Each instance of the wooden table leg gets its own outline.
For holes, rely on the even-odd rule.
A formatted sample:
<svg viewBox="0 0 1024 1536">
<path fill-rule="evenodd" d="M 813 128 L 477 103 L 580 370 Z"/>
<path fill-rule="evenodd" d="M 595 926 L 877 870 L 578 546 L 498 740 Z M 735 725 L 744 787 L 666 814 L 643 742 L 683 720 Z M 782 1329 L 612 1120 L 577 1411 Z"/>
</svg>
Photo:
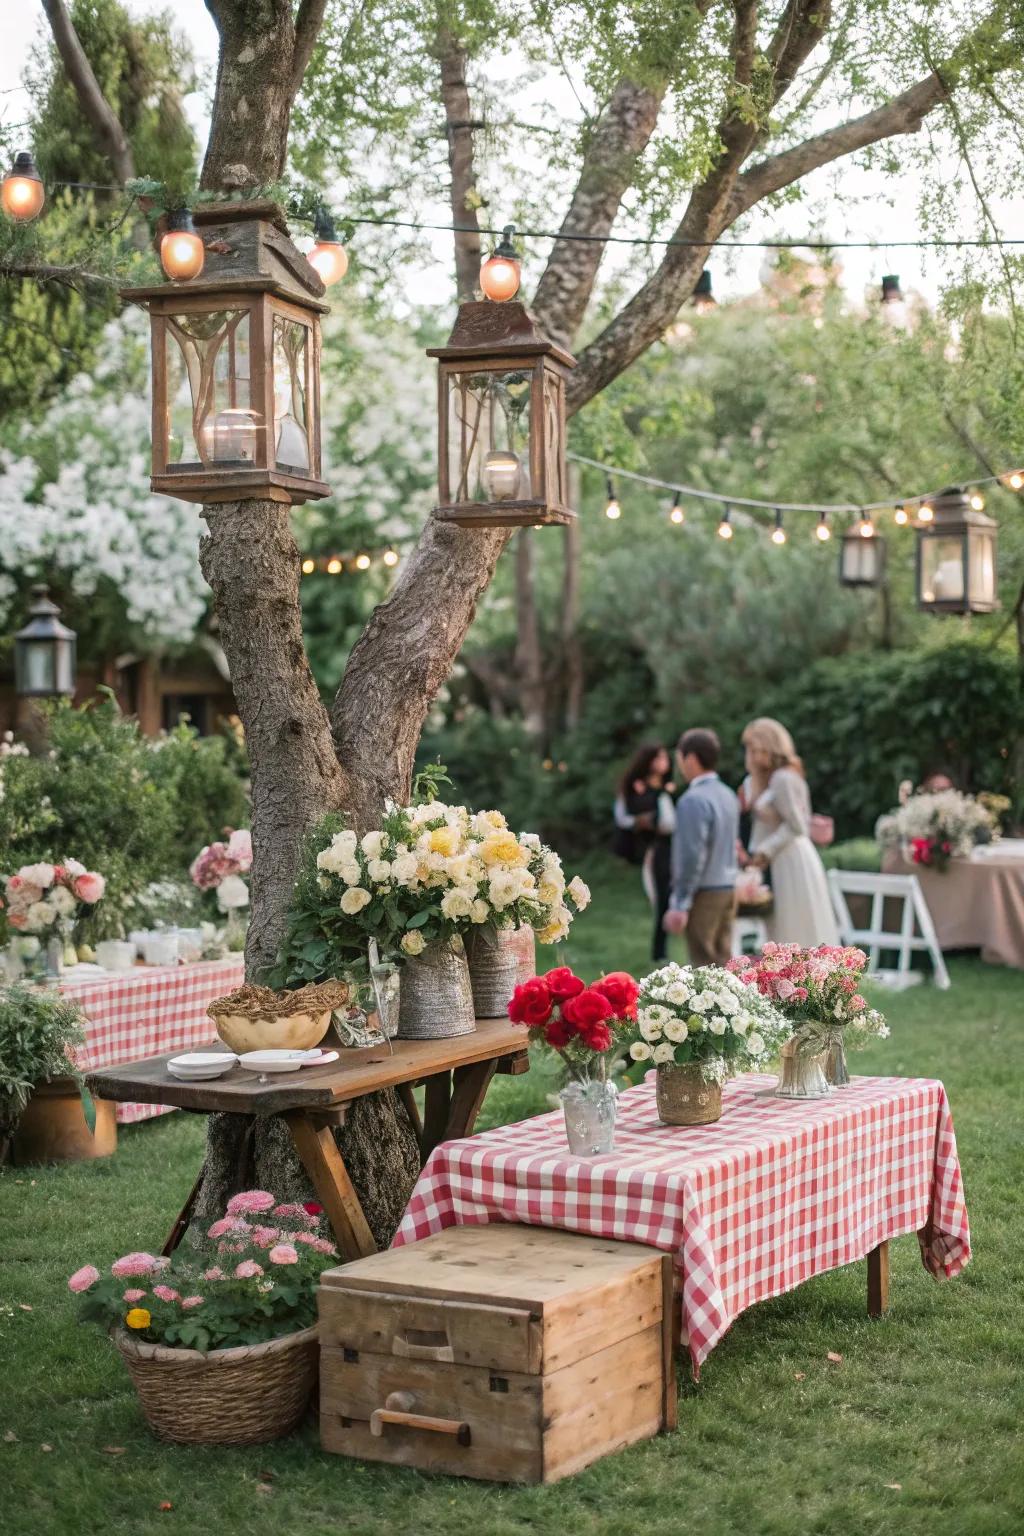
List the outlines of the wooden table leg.
<svg viewBox="0 0 1024 1536">
<path fill-rule="evenodd" d="M 203 1178 L 202 1167 L 195 1180 L 187 1198 L 173 1224 L 161 1250 L 161 1255 L 169 1257 L 176 1250 L 189 1226 Z"/>
<path fill-rule="evenodd" d="M 396 1092 L 409 1118 L 418 1141 L 422 1148 L 423 1128 L 423 1123 L 415 1097 L 413 1083 L 405 1082 L 396 1085 Z"/>
<path fill-rule="evenodd" d="M 330 1127 L 316 1128 L 303 1110 L 286 1112 L 283 1117 L 288 1125 L 295 1147 L 333 1230 L 342 1259 L 348 1261 L 374 1253 L 377 1247 Z"/>
<path fill-rule="evenodd" d="M 425 1110 L 421 1140 L 421 1155 L 424 1163 L 438 1144 L 445 1139 L 449 1120 L 451 1093 L 451 1071 L 432 1074 L 425 1081 Z"/>
<path fill-rule="evenodd" d="M 882 1317 L 889 1309 L 889 1243 L 887 1239 L 870 1252 L 867 1258 L 867 1309 L 869 1317 Z"/>
<path fill-rule="evenodd" d="M 444 1139 L 451 1139 L 472 1135 L 477 1115 L 497 1066 L 497 1059 L 492 1059 L 456 1068 L 454 1074 L 454 1085 Z"/>
</svg>

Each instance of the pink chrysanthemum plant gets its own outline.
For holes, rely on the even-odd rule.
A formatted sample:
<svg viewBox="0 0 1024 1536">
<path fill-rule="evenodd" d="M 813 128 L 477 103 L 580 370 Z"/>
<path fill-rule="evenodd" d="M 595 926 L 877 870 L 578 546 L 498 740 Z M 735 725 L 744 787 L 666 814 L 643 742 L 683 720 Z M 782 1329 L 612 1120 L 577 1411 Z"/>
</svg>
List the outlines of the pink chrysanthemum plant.
<svg viewBox="0 0 1024 1536">
<path fill-rule="evenodd" d="M 336 1249 L 324 1231 L 320 1205 L 282 1202 L 267 1191 L 249 1190 L 232 1197 L 223 1216 L 211 1223 L 199 1244 L 180 1250 L 171 1259 L 134 1251 L 116 1259 L 105 1273 L 87 1263 L 70 1276 L 68 1288 L 79 1297 L 81 1317 L 109 1329 L 126 1328 L 148 1342 L 203 1351 L 262 1343 L 311 1326 L 316 1317 L 316 1289 L 320 1273 L 338 1259 Z"/>
<path fill-rule="evenodd" d="M 860 990 L 867 961 L 866 952 L 851 946 L 820 946 L 813 948 L 768 942 L 759 957 L 740 957 L 729 961 L 729 970 L 771 1002 L 792 1023 L 795 1041 L 801 1053 L 818 1054 L 837 1041 L 847 1049 L 865 1045 L 872 1038 L 886 1038 L 890 1033 L 883 1014 L 870 1006 Z"/>
</svg>

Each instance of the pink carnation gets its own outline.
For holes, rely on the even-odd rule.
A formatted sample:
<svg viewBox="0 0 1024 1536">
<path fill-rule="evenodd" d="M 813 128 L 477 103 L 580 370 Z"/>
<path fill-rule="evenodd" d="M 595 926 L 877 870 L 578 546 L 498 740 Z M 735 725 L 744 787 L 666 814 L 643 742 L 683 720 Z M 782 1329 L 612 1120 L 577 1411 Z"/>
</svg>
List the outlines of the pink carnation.
<svg viewBox="0 0 1024 1536">
<path fill-rule="evenodd" d="M 159 1284 L 153 1287 L 153 1294 L 160 1300 L 168 1303 L 180 1300 L 180 1293 L 176 1290 L 163 1284 Z"/>
<path fill-rule="evenodd" d="M 100 1271 L 93 1265 L 86 1265 L 77 1270 L 68 1280 L 69 1289 L 75 1293 L 81 1293 L 89 1289 L 100 1277 Z"/>
<path fill-rule="evenodd" d="M 239 1218 L 230 1216 L 225 1216 L 215 1221 L 208 1229 L 207 1235 L 214 1239 L 222 1237 L 228 1233 L 239 1231 L 248 1230 L 248 1224 Z"/>
<path fill-rule="evenodd" d="M 130 1303 L 134 1303 L 143 1299 L 147 1293 L 143 1290 L 138 1288 L 129 1288 L 123 1294 L 123 1301 Z"/>
<path fill-rule="evenodd" d="M 183 1299 L 181 1303 L 183 1309 L 191 1309 L 204 1303 L 204 1298 L 200 1295 L 193 1295 Z"/>
<path fill-rule="evenodd" d="M 218 1266 L 212 1266 L 203 1272 L 202 1279 L 209 1281 L 219 1281 L 225 1278 L 224 1271 Z"/>
<path fill-rule="evenodd" d="M 298 1262 L 298 1251 L 292 1243 L 281 1243 L 270 1250 L 268 1257 L 272 1263 L 280 1265 L 289 1265 Z"/>
<path fill-rule="evenodd" d="M 123 1256 L 113 1263 L 111 1270 L 112 1275 L 117 1278 L 126 1278 L 151 1274 L 154 1269 L 162 1267 L 155 1256 L 145 1252 L 133 1252 Z"/>
<path fill-rule="evenodd" d="M 244 1260 L 235 1267 L 234 1274 L 236 1278 L 243 1279 L 249 1279 L 261 1276 L 264 1272 L 262 1267 L 253 1260 Z"/>
<path fill-rule="evenodd" d="M 268 1192 L 257 1190 L 253 1190 L 238 1193 L 229 1200 L 227 1207 L 228 1215 L 258 1214 L 270 1210 L 275 1204 L 275 1197 Z"/>
<path fill-rule="evenodd" d="M 334 1254 L 336 1250 L 333 1244 L 312 1233 L 306 1232 L 296 1232 L 293 1236 L 293 1242 L 303 1244 L 315 1251 L 322 1254 Z"/>
<path fill-rule="evenodd" d="M 252 1232 L 252 1241 L 258 1246 L 264 1248 L 270 1247 L 280 1235 L 280 1229 L 276 1227 L 256 1225 Z"/>
<path fill-rule="evenodd" d="M 302 1222 L 305 1226 L 315 1226 L 317 1222 L 317 1216 L 306 1209 L 304 1205 L 296 1203 L 282 1203 L 275 1206 L 272 1213 L 274 1217 Z"/>
<path fill-rule="evenodd" d="M 89 905 L 97 902 L 103 897 L 105 890 L 105 878 L 100 874 L 88 871 L 74 879 L 71 889 L 78 900 Z"/>
</svg>

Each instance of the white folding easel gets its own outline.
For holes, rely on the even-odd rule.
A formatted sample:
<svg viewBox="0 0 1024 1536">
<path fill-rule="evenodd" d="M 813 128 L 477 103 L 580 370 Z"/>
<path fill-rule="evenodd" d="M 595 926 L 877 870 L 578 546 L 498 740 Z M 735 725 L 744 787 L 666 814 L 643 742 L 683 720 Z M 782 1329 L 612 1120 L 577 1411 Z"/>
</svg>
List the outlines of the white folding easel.
<svg viewBox="0 0 1024 1536">
<path fill-rule="evenodd" d="M 927 952 L 931 960 L 935 985 L 944 990 L 949 988 L 950 980 L 928 907 L 916 875 L 877 874 L 832 869 L 828 874 L 831 898 L 843 943 L 868 949 L 870 979 L 901 990 L 921 982 L 924 974 L 910 968 L 913 953 Z M 872 898 L 869 926 L 863 930 L 854 925 L 846 899 L 848 895 L 866 895 Z M 902 903 L 899 930 L 890 932 L 883 927 L 885 901 L 889 897 Z M 880 956 L 883 951 L 894 953 L 898 956 L 896 969 L 880 967 Z"/>
</svg>

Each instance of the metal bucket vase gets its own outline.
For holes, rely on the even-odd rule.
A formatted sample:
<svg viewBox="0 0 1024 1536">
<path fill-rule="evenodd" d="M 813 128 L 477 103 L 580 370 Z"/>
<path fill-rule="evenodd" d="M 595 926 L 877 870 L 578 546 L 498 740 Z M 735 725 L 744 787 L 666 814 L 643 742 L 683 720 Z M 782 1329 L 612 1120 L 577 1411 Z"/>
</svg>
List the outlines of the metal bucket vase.
<svg viewBox="0 0 1024 1536">
<path fill-rule="evenodd" d="M 398 1037 L 404 1039 L 434 1039 L 455 1037 L 473 1032 L 476 1026 L 472 987 L 462 938 L 457 935 L 446 941 L 428 946 L 420 955 L 408 957 L 403 968 L 400 990 Z"/>
<path fill-rule="evenodd" d="M 829 1096 L 833 1092 L 825 1073 L 826 1051 L 813 1052 L 801 1050 L 799 1038 L 793 1037 L 785 1043 L 780 1052 L 781 1074 L 775 1092 L 776 1097 L 794 1099 L 817 1099 Z"/>
<path fill-rule="evenodd" d="M 519 980 L 520 955 L 517 943 L 518 933 L 516 929 L 495 930 L 483 927 L 469 931 L 465 941 L 476 1018 L 506 1018 L 513 992 Z"/>
<path fill-rule="evenodd" d="M 676 1126 L 695 1126 L 713 1123 L 720 1119 L 722 1111 L 722 1089 L 720 1083 L 705 1081 L 699 1064 L 691 1063 L 683 1064 L 670 1063 L 659 1065 L 656 1070 L 656 1102 L 659 1116 L 663 1123 Z"/>
</svg>

